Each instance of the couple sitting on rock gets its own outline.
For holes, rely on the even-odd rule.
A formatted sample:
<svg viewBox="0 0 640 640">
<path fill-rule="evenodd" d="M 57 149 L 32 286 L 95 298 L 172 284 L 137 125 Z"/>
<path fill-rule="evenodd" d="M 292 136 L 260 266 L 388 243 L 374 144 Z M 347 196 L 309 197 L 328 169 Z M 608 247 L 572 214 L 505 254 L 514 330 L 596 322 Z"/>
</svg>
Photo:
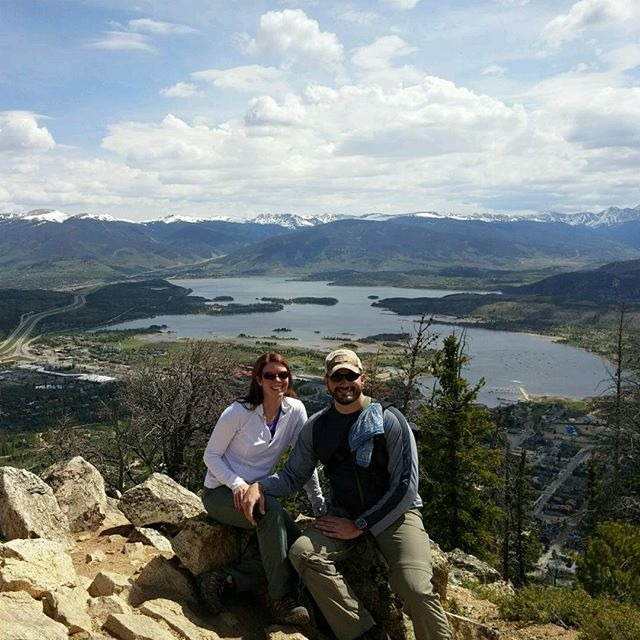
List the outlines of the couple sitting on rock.
<svg viewBox="0 0 640 640">
<path fill-rule="evenodd" d="M 429 542 L 420 514 L 422 502 L 418 492 L 418 460 L 415 439 L 405 418 L 395 407 L 385 407 L 363 394 L 365 375 L 360 359 L 352 350 L 339 349 L 330 353 L 325 360 L 324 382 L 332 398 L 331 405 L 307 419 L 305 407 L 294 395 L 291 367 L 279 353 L 262 354 L 253 367 L 249 392 L 222 412 L 203 455 L 208 470 L 202 499 L 208 512 L 217 522 L 245 529 L 255 527 L 260 557 L 243 556 L 238 564 L 199 576 L 200 594 L 210 607 L 217 611 L 228 594 L 251 591 L 265 578 L 277 623 L 303 625 L 309 622 L 308 610 L 298 602 L 297 584 L 300 576 L 338 640 L 386 638 L 386 633 L 378 626 L 334 564 L 347 557 L 364 535 L 374 542 L 389 566 L 389 584 L 402 600 L 413 623 L 417 640 L 451 640 L 451 632 L 444 612 L 431 584 L 432 573 Z M 305 486 L 316 517 L 303 534 L 277 499 Z M 316 465 L 320 462 L 329 481 L 331 497 L 327 508 L 319 485 Z M 283 469 L 274 473 L 275 465 L 290 445 L 294 447 Z"/>
</svg>

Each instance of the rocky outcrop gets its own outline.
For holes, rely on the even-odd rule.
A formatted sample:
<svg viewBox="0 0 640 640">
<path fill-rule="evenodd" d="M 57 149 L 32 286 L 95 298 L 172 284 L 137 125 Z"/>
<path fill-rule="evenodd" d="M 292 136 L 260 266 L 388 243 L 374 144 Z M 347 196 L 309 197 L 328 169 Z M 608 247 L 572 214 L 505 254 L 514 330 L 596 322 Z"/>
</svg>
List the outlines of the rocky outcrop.
<svg viewBox="0 0 640 640">
<path fill-rule="evenodd" d="M 131 523 L 138 527 L 142 527 L 157 524 L 167 524 L 181 527 L 191 518 L 204 515 L 205 511 L 200 498 L 180 485 L 164 474 L 154 473 L 149 479 L 124 493 L 119 502 L 119 507 Z"/>
<path fill-rule="evenodd" d="M 61 510 L 52 489 L 36 475 L 26 470 L 9 467 L 0 467 L 0 532 L 6 540 L 33 538 L 43 538 L 63 543 L 68 549 L 73 546 L 67 518 Z"/>
<path fill-rule="evenodd" d="M 41 474 L 44 481 L 51 486 L 60 507 L 67 517 L 72 532 L 95 530 L 99 528 L 105 520 L 108 508 L 104 480 L 96 468 L 81 457 L 77 456 L 68 461 L 58 463 L 50 467 Z"/>
<path fill-rule="evenodd" d="M 502 576 L 497 570 L 481 560 L 458 549 L 454 550 L 445 554 L 450 567 L 450 576 L 452 583 L 457 584 L 472 583 L 487 584 L 502 581 Z"/>
<path fill-rule="evenodd" d="M 41 479 L 27 471 L 0 467 L 0 525 L 4 534 L 16 538 L 0 545 L 0 640 L 55 640 L 72 636 L 89 640 L 147 640 L 210 640 L 247 635 L 243 625 L 255 617 L 224 611 L 212 623 L 197 597 L 195 575 L 230 564 L 247 545 L 252 531 L 242 532 L 206 520 L 200 498 L 160 473 L 122 495 L 118 506 L 128 519 L 111 517 L 112 506 L 103 500 L 104 484 L 95 470 L 79 457 L 49 469 L 44 476 L 55 488 L 55 492 Z M 413 640 L 412 626 L 388 583 L 388 567 L 373 545 L 367 545 L 357 557 L 340 565 L 352 587 L 394 640 Z M 483 582 L 494 577 L 489 568 L 467 554 L 446 555 L 432 542 L 433 588 L 445 598 L 451 561 Z M 449 615 L 457 640 L 495 640 L 497 631 L 467 618 Z M 306 636 L 292 628 L 272 627 L 264 631 L 271 640 L 303 640 Z M 68 524 L 70 519 L 79 548 L 68 551 L 73 542 Z M 99 538 L 94 530 L 108 523 L 110 527 Z M 318 631 L 308 628 L 309 637 L 322 638 Z M 78 569 L 74 568 L 69 552 L 75 559 Z"/>
</svg>

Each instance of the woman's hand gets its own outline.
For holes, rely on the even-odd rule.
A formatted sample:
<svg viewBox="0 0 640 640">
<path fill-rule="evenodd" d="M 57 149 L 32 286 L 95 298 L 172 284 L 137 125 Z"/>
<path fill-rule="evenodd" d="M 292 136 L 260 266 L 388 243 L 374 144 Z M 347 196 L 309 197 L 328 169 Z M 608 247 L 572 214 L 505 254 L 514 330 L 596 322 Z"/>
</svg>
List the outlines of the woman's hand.
<svg viewBox="0 0 640 640">
<path fill-rule="evenodd" d="M 249 487 L 249 484 L 244 483 L 233 488 L 232 493 L 233 493 L 234 507 L 236 510 L 242 512 L 243 510 L 243 499 L 245 494 Z"/>
<path fill-rule="evenodd" d="M 348 518 L 332 516 L 324 516 L 314 521 L 313 526 L 320 531 L 327 537 L 345 540 L 353 539 L 362 535 L 363 531 L 356 526 L 354 521 Z"/>
</svg>

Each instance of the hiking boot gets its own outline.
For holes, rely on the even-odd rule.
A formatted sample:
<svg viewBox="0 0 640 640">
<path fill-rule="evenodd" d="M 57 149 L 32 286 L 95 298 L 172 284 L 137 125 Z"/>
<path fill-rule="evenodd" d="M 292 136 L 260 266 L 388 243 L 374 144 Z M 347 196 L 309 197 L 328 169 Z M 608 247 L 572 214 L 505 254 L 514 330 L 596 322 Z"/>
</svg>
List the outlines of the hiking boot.
<svg viewBox="0 0 640 640">
<path fill-rule="evenodd" d="M 309 614 L 306 608 L 298 603 L 297 599 L 293 595 L 289 595 L 273 603 L 273 611 L 274 617 L 277 623 L 288 625 L 304 625 L 309 623 L 310 619 Z"/>
<path fill-rule="evenodd" d="M 229 595 L 236 589 L 231 575 L 221 570 L 214 570 L 199 575 L 197 578 L 198 591 L 201 599 L 212 614 L 217 615 L 223 608 L 222 603 L 224 598 Z"/>
<path fill-rule="evenodd" d="M 384 629 L 378 626 L 379 625 L 374 625 L 365 632 L 357 637 L 355 640 L 390 640 L 389 636 Z"/>
</svg>

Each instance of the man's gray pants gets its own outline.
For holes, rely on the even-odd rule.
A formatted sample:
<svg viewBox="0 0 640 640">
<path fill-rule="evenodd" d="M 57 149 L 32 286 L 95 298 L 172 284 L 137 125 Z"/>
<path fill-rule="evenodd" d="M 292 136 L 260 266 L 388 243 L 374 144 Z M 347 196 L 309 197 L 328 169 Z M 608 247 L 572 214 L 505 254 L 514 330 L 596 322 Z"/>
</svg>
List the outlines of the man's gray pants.
<svg viewBox="0 0 640 640">
<path fill-rule="evenodd" d="M 405 610 L 413 622 L 416 640 L 452 640 L 452 634 L 438 595 L 433 592 L 430 545 L 419 510 L 411 509 L 373 539 L 389 566 L 389 582 L 392 589 L 403 601 Z M 337 569 L 335 563 L 349 556 L 354 546 L 353 542 L 329 538 L 310 525 L 292 546 L 289 552 L 289 558 L 303 580 L 337 638 L 341 640 L 352 640 L 366 631 L 375 624 L 373 617 L 362 604 Z"/>
</svg>

